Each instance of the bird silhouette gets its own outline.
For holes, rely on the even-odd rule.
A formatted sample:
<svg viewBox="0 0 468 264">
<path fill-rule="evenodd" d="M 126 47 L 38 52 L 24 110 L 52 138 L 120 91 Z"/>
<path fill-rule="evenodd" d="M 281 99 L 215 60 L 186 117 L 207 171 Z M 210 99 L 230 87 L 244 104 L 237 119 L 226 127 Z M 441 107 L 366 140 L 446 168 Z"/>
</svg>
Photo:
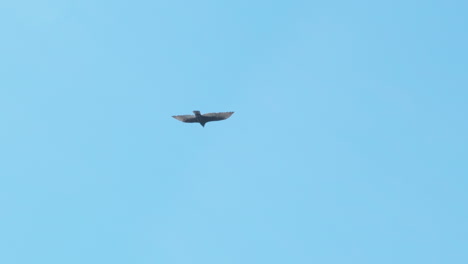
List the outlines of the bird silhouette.
<svg viewBox="0 0 468 264">
<path fill-rule="evenodd" d="M 201 114 L 200 111 L 194 111 L 192 112 L 196 115 L 181 115 L 171 116 L 174 118 L 180 121 L 187 123 L 199 123 L 204 127 L 207 122 L 224 120 L 230 117 L 234 112 L 225 112 L 213 113 Z"/>
</svg>

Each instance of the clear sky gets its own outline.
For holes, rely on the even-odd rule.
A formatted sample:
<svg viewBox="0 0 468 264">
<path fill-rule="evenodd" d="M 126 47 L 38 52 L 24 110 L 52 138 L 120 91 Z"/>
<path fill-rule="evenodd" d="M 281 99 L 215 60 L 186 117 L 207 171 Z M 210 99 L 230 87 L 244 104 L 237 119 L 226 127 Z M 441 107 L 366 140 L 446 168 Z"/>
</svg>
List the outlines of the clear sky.
<svg viewBox="0 0 468 264">
<path fill-rule="evenodd" d="M 272 1 L 156 0 L 119 1 L 115 0 L 3 0 L 0 5 L 0 264 L 130 264 L 236 264 L 281 263 L 361 264 L 468 263 L 468 0 L 317 1 L 307 0 Z M 190 114 L 193 109 L 205 112 L 236 111 L 227 121 L 207 123 L 206 127 L 176 121 L 171 115 Z"/>
</svg>

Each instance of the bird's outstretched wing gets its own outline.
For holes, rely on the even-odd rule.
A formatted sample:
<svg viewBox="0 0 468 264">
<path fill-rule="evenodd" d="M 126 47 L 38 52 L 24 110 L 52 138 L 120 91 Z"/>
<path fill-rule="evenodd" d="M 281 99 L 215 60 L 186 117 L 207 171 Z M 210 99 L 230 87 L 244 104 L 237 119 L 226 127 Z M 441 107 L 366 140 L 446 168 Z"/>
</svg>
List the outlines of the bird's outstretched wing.
<svg viewBox="0 0 468 264">
<path fill-rule="evenodd" d="M 198 122 L 197 117 L 196 119 L 195 115 L 177 115 L 175 116 L 171 116 L 174 118 L 180 121 L 187 123 L 193 123 Z"/>
<path fill-rule="evenodd" d="M 210 113 L 204 114 L 202 115 L 206 121 L 207 122 L 213 121 L 217 121 L 224 120 L 230 117 L 234 112 L 222 112 L 220 113 Z"/>
</svg>

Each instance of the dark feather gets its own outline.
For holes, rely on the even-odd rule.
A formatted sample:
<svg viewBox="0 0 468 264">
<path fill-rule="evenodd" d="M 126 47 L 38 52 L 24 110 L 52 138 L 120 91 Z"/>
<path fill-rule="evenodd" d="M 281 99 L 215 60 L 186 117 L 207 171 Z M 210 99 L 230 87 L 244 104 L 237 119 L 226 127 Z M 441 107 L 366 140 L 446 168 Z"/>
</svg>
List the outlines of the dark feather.
<svg viewBox="0 0 468 264">
<path fill-rule="evenodd" d="M 224 120 L 230 117 L 234 112 L 223 112 L 219 113 L 211 113 L 203 114 L 202 116 L 204 120 L 206 120 L 207 121 L 205 122 L 216 121 Z"/>
<path fill-rule="evenodd" d="M 179 115 L 175 116 L 171 116 L 174 118 L 180 121 L 188 123 L 193 123 L 198 122 L 198 121 L 195 116 L 196 115 Z"/>
</svg>

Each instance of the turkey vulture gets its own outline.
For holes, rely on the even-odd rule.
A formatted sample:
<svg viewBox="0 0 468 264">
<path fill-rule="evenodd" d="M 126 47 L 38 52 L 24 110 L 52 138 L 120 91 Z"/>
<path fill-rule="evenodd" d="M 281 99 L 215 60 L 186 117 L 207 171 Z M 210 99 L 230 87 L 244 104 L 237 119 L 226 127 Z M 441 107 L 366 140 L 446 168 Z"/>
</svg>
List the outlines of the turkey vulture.
<svg viewBox="0 0 468 264">
<path fill-rule="evenodd" d="M 224 120 L 230 117 L 234 112 L 227 112 L 213 113 L 201 114 L 200 111 L 194 111 L 192 112 L 196 115 L 181 115 L 171 116 L 174 118 L 180 121 L 187 123 L 199 123 L 204 127 L 206 122 Z"/>
</svg>

